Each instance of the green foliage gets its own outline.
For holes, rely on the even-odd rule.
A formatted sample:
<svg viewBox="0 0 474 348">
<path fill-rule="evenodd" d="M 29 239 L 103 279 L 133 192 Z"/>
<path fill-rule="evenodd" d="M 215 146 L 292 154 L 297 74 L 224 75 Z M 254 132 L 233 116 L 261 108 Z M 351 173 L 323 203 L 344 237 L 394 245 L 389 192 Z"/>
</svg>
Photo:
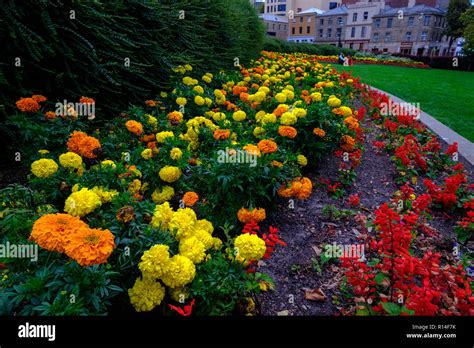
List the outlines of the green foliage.
<svg viewBox="0 0 474 348">
<path fill-rule="evenodd" d="M 450 0 L 446 17 L 447 28 L 446 29 L 446 34 L 451 37 L 456 38 L 461 37 L 463 33 L 463 24 L 461 19 L 461 15 L 468 9 L 469 9 L 471 5 L 469 0 Z"/>
<path fill-rule="evenodd" d="M 286 53 L 291 53 L 298 52 L 319 55 L 338 55 L 342 51 L 346 55 L 353 55 L 357 52 L 348 48 L 341 48 L 336 46 L 320 44 L 300 43 L 289 42 L 274 38 L 266 37 L 264 44 L 264 50 L 268 51 L 272 51 Z"/>
<path fill-rule="evenodd" d="M 464 27 L 463 32 L 463 36 L 465 40 L 465 45 L 463 49 L 465 52 L 471 55 L 474 55 L 474 8 L 471 8 L 462 14 L 461 19 L 461 21 Z"/>
</svg>

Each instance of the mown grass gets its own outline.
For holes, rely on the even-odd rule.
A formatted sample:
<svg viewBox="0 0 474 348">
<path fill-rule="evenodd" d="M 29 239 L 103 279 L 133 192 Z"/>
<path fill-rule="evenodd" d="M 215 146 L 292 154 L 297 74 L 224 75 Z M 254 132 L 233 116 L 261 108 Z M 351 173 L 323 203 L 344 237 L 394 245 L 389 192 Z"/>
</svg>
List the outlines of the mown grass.
<svg viewBox="0 0 474 348">
<path fill-rule="evenodd" d="M 454 71 L 448 70 L 411 68 L 377 65 L 356 65 L 349 67 L 332 64 L 339 71 L 352 71 L 353 77 L 361 76 L 361 81 L 399 97 L 407 102 L 420 104 L 421 109 L 474 143 L 474 72 Z"/>
</svg>

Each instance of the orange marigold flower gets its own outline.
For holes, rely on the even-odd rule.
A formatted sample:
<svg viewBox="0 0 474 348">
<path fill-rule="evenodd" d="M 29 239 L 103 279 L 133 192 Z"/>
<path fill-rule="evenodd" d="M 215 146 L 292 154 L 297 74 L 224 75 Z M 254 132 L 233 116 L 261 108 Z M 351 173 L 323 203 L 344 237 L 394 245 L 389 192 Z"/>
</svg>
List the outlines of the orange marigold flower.
<svg viewBox="0 0 474 348">
<path fill-rule="evenodd" d="M 219 140 L 224 139 L 228 139 L 230 136 L 230 130 L 228 129 L 216 129 L 213 134 L 214 138 L 214 139 Z"/>
<path fill-rule="evenodd" d="M 344 118 L 344 124 L 351 130 L 356 130 L 359 128 L 359 124 L 357 119 L 351 116 Z"/>
<path fill-rule="evenodd" d="M 311 194 L 312 190 L 312 183 L 310 179 L 304 177 L 302 178 L 297 178 L 293 180 L 289 184 L 283 184 L 277 192 L 279 196 L 286 198 L 290 198 L 294 197 L 300 199 L 304 199 L 308 198 Z"/>
<path fill-rule="evenodd" d="M 40 108 L 40 106 L 38 102 L 32 98 L 22 98 L 16 102 L 16 105 L 19 110 L 23 112 L 37 112 Z"/>
<path fill-rule="evenodd" d="M 194 192 L 190 191 L 185 193 L 182 199 L 183 199 L 184 204 L 188 207 L 194 206 L 197 201 L 199 200 L 199 195 Z"/>
<path fill-rule="evenodd" d="M 313 133 L 318 136 L 320 137 L 324 137 L 326 134 L 326 132 L 322 129 L 318 128 L 314 128 Z"/>
<path fill-rule="evenodd" d="M 145 104 L 151 107 L 155 107 L 157 106 L 157 102 L 153 100 L 149 100 L 145 101 Z"/>
<path fill-rule="evenodd" d="M 79 219 L 79 217 L 75 217 L 68 214 L 61 214 L 49 214 L 41 216 L 38 220 L 36 220 L 33 226 L 30 238 L 35 241 L 38 245 L 44 249 L 51 251 L 63 252 L 70 236 L 74 234 L 80 227 L 87 227 L 87 224 Z"/>
<path fill-rule="evenodd" d="M 255 208 L 251 211 L 245 208 L 241 208 L 238 212 L 237 214 L 239 221 L 245 224 L 253 221 L 255 222 L 259 222 L 263 221 L 266 217 L 266 212 L 264 208 Z"/>
<path fill-rule="evenodd" d="M 169 121 L 173 123 L 179 123 L 181 122 L 183 118 L 183 114 L 182 113 L 177 111 L 169 112 L 167 116 Z"/>
<path fill-rule="evenodd" d="M 89 104 L 95 104 L 95 100 L 92 98 L 87 97 L 83 96 L 82 95 L 79 101 L 80 103 Z"/>
<path fill-rule="evenodd" d="M 136 135 L 139 135 L 143 133 L 143 126 L 141 123 L 134 120 L 130 120 L 125 123 L 127 130 Z"/>
<path fill-rule="evenodd" d="M 273 160 L 271 163 L 272 166 L 277 167 L 283 167 L 283 163 L 279 162 L 280 161 Z"/>
<path fill-rule="evenodd" d="M 48 99 L 45 96 L 41 95 L 32 95 L 32 99 L 39 103 L 46 101 Z"/>
<path fill-rule="evenodd" d="M 257 157 L 261 157 L 261 153 L 258 147 L 258 146 L 252 144 L 248 144 L 244 146 L 243 149 L 244 150 L 250 154 L 252 155 L 256 155 Z"/>
<path fill-rule="evenodd" d="M 291 138 L 291 139 L 295 138 L 297 134 L 297 130 L 293 127 L 289 126 L 279 126 L 278 132 L 280 136 Z"/>
<path fill-rule="evenodd" d="M 148 135 L 144 135 L 141 139 L 140 137 L 140 141 L 146 142 L 150 142 L 154 140 L 155 140 L 155 134 L 152 134 Z"/>
<path fill-rule="evenodd" d="M 355 139 L 348 135 L 345 135 L 341 137 L 340 144 L 341 148 L 346 151 L 350 151 L 349 152 L 353 150 L 355 143 Z"/>
<path fill-rule="evenodd" d="M 288 108 L 284 106 L 278 106 L 273 112 L 273 114 L 277 116 L 278 117 L 282 115 L 284 113 L 288 111 Z"/>
<path fill-rule="evenodd" d="M 263 139 L 265 140 L 261 140 L 258 144 L 258 147 L 261 151 L 262 152 L 266 154 L 268 153 L 272 153 L 276 152 L 278 148 L 276 143 L 273 140 L 269 139 Z"/>
<path fill-rule="evenodd" d="M 95 158 L 98 156 L 93 152 L 101 147 L 99 140 L 93 137 L 87 135 L 86 133 L 78 131 L 74 131 L 71 135 L 67 143 L 68 150 L 75 153 L 87 158 Z"/>
<path fill-rule="evenodd" d="M 127 223 L 135 219 L 135 214 L 133 206 L 127 205 L 129 206 L 125 206 L 119 209 L 116 214 L 116 219 L 120 222 Z"/>
<path fill-rule="evenodd" d="M 56 117 L 56 113 L 52 111 L 48 111 L 44 114 L 46 119 L 55 119 Z"/>
<path fill-rule="evenodd" d="M 87 227 L 81 227 L 73 234 L 71 236 L 68 243 L 65 248 L 65 254 L 77 261 L 82 267 L 105 263 L 115 247 L 114 236 L 109 230 L 95 229 Z"/>
</svg>

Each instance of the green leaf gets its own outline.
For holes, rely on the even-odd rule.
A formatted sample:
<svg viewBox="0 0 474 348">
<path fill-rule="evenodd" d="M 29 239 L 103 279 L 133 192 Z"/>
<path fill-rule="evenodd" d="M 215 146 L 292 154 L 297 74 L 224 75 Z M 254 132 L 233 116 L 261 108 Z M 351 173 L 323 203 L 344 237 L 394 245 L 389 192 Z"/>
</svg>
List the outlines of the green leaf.
<svg viewBox="0 0 474 348">
<path fill-rule="evenodd" d="M 391 315 L 396 316 L 400 315 L 401 311 L 401 310 L 400 306 L 394 303 L 390 302 L 384 302 L 383 301 L 382 306 L 387 313 Z"/>
</svg>

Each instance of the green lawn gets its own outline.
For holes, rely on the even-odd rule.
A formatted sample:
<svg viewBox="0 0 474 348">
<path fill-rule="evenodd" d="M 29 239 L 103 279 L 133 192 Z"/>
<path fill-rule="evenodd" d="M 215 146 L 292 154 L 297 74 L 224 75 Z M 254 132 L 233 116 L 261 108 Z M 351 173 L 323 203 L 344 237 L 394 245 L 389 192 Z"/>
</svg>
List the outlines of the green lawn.
<svg viewBox="0 0 474 348">
<path fill-rule="evenodd" d="M 339 71 L 345 70 L 352 71 L 355 77 L 360 76 L 362 82 L 369 84 L 399 97 L 407 102 L 420 104 L 421 109 L 474 143 L 474 72 L 453 71 L 447 70 L 410 68 L 378 65 L 356 65 L 349 67 L 343 67 L 337 64 L 332 65 Z"/>
</svg>

